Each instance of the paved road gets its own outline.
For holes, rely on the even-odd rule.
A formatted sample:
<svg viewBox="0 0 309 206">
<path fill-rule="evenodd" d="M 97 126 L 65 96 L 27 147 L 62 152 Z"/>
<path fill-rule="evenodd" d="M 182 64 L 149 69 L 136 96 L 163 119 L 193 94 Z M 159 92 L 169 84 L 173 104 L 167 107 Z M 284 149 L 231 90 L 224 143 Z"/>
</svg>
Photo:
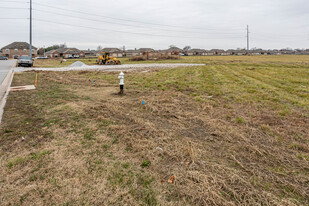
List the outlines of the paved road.
<svg viewBox="0 0 309 206">
<path fill-rule="evenodd" d="M 16 60 L 0 60 L 0 85 L 1 85 L 3 81 L 12 67 L 16 62 Z"/>
</svg>

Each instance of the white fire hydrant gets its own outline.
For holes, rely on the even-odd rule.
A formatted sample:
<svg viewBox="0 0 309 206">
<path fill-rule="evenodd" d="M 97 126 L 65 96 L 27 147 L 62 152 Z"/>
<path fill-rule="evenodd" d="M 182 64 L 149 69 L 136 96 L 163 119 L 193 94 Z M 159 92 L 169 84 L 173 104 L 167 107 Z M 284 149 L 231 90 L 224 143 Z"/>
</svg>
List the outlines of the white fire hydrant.
<svg viewBox="0 0 309 206">
<path fill-rule="evenodd" d="M 119 80 L 120 78 L 120 84 L 119 82 L 120 88 L 120 94 L 123 94 L 124 92 L 124 74 L 125 73 L 121 72 L 118 77 Z"/>
</svg>

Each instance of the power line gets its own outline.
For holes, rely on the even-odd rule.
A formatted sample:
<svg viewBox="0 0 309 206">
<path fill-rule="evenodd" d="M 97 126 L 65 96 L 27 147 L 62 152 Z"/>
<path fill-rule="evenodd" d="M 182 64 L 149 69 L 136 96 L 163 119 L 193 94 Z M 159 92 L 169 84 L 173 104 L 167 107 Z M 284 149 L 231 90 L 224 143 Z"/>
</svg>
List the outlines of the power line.
<svg viewBox="0 0 309 206">
<path fill-rule="evenodd" d="M 75 27 L 90 29 L 98 30 L 103 31 L 107 31 L 120 33 L 124 33 L 137 35 L 154 36 L 163 37 L 180 38 L 204 39 L 223 39 L 221 38 L 198 38 L 194 37 L 176 36 L 164 35 L 160 35 L 145 33 L 141 33 L 133 32 L 123 31 L 107 29 L 102 29 L 93 27 L 77 25 L 68 24 L 56 22 L 46 20 L 38 19 L 34 19 L 32 20 L 39 21 L 48 23 L 52 23 L 55 24 L 68 26 Z M 229 39 L 233 38 L 238 39 L 245 38 L 243 37 L 229 37 L 224 39 Z"/>
<path fill-rule="evenodd" d="M 0 17 L 0 19 L 11 20 L 27 20 L 30 18 L 4 18 Z"/>
<path fill-rule="evenodd" d="M 32 3 L 39 6 L 40 6 L 57 9 L 65 11 L 75 12 L 76 13 L 88 15 L 93 16 L 101 17 L 115 20 L 120 21 L 130 22 L 142 24 L 147 24 L 157 26 L 171 27 L 176 28 L 188 29 L 203 30 L 219 30 L 217 29 L 213 29 L 195 28 L 190 28 L 179 26 L 163 24 L 153 23 L 146 22 L 134 20 L 124 19 L 120 18 L 116 18 L 108 16 L 94 14 L 80 11 L 69 9 L 65 9 L 58 7 L 53 6 L 45 4 L 37 3 Z"/>
<path fill-rule="evenodd" d="M 23 9 L 28 10 L 28 8 L 24 8 L 10 7 L 0 7 L 2 9 Z"/>
<path fill-rule="evenodd" d="M 291 34 L 280 34 L 270 33 L 258 32 L 254 32 L 254 34 L 256 34 L 260 36 L 262 35 L 263 36 L 273 36 L 275 35 L 277 37 L 286 37 L 292 38 L 295 37 L 293 38 L 297 37 L 295 36 L 302 37 L 306 34 L 299 34 L 295 35 Z"/>
<path fill-rule="evenodd" d="M 291 38 L 283 40 L 278 40 L 280 39 L 276 38 L 275 37 L 271 39 L 269 38 L 254 37 L 253 40 L 258 40 L 267 41 L 271 41 L 282 42 L 280 43 L 284 42 L 288 42 L 299 41 L 297 39 L 293 39 Z"/>
<path fill-rule="evenodd" d="M 0 0 L 0 2 L 4 2 L 13 3 L 27 3 L 29 2 L 21 1 L 14 1 L 4 0 Z"/>
<path fill-rule="evenodd" d="M 52 12 L 44 10 L 36 9 L 32 9 L 39 12 L 41 12 L 48 13 L 57 15 L 69 17 L 79 19 L 91 21 L 107 23 L 109 24 L 127 26 L 132 27 L 145 28 L 144 26 L 130 25 L 131 24 L 118 23 L 107 21 L 102 20 L 92 19 L 81 17 L 74 16 L 65 14 L 61 14 L 56 12 Z M 178 32 L 188 33 L 205 34 L 235 34 L 239 35 L 239 33 L 214 33 L 198 32 L 194 32 L 179 30 L 162 29 L 160 28 L 151 28 L 153 29 L 165 31 Z"/>
</svg>

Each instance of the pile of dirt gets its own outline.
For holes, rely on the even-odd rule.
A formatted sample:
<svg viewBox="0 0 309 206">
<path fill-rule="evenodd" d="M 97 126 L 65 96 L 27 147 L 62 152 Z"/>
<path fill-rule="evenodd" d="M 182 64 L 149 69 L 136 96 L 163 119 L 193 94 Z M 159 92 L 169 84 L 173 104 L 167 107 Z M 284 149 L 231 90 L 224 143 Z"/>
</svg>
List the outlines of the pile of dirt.
<svg viewBox="0 0 309 206">
<path fill-rule="evenodd" d="M 77 61 L 75 62 L 68 67 L 83 67 L 87 66 L 87 65 L 80 61 Z"/>
</svg>

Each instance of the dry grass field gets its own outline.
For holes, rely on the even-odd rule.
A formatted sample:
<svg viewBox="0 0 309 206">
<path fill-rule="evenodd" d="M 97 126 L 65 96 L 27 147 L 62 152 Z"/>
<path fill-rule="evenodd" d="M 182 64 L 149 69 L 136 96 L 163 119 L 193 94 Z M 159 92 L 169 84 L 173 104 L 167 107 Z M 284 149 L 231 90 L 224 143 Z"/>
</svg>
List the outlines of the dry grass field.
<svg viewBox="0 0 309 206">
<path fill-rule="evenodd" d="M 39 84 L 36 90 L 10 93 L 0 131 L 0 205 L 309 205 L 309 56 L 273 56 L 245 57 L 191 57 L 167 61 L 183 63 L 205 63 L 205 66 L 185 68 L 154 70 L 147 72 L 133 72 L 125 74 L 125 95 L 118 96 L 118 73 L 96 72 L 38 72 Z M 33 84 L 35 72 L 16 73 L 12 85 L 17 86 Z M 124 62 L 131 63 L 126 58 Z"/>
<path fill-rule="evenodd" d="M 301 64 L 309 64 L 309 57 L 300 55 L 296 56 L 290 55 L 280 55 L 276 56 L 213 56 L 203 57 L 199 56 L 181 57 L 180 59 L 168 60 L 159 60 L 155 61 L 151 60 L 145 61 L 130 61 L 129 58 L 117 58 L 124 64 L 134 64 L 155 63 L 211 63 L 209 64 L 216 63 L 238 63 L 242 62 L 253 63 L 270 63 L 290 64 L 294 65 Z M 60 59 L 36 59 L 34 63 L 34 67 L 65 67 L 70 65 L 77 61 L 81 61 L 88 65 L 96 65 L 96 58 L 87 58 L 85 59 L 66 59 L 66 62 L 61 63 Z"/>
</svg>

